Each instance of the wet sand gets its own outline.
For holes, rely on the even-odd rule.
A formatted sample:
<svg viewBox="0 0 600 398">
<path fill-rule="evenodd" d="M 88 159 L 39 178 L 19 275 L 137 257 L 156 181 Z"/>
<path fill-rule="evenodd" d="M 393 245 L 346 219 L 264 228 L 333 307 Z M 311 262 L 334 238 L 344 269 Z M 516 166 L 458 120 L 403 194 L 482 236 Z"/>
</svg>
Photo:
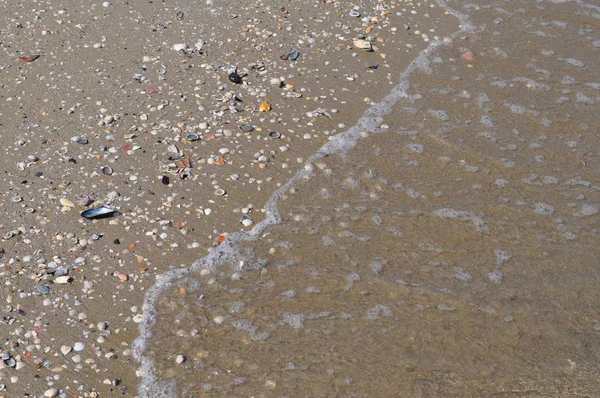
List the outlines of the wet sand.
<svg viewBox="0 0 600 398">
<path fill-rule="evenodd" d="M 353 17 L 345 4 L 269 3 L 196 6 L 73 4 L 69 7 L 4 14 L 10 32 L 3 44 L 2 135 L 5 145 L 3 241 L 4 350 L 16 366 L 0 369 L 5 396 L 59 394 L 66 396 L 147 396 L 595 396 L 599 393 L 596 247 L 598 207 L 596 113 L 598 97 L 598 10 L 591 5 L 517 2 L 490 6 L 450 4 L 471 19 L 473 26 L 448 39 L 462 21 L 431 4 L 367 3 Z M 376 125 L 357 134 L 361 140 L 334 140 L 343 150 L 310 162 L 304 180 L 295 182 L 274 206 L 264 206 L 273 192 L 304 166 L 306 159 L 336 134 L 355 124 L 365 109 L 383 99 L 369 114 Z M 171 269 L 185 269 L 212 249 L 211 262 L 201 261 L 156 296 L 156 309 L 142 306 L 156 277 Z M 105 203 L 113 203 L 122 215 L 111 219 L 83 220 L 79 211 Z M 404 86 L 386 97 L 410 62 L 436 37 L 440 44 L 427 52 Z M 145 328 L 143 356 L 154 361 L 150 375 L 131 355 L 139 324 Z M 230 65 L 235 64 L 245 83 L 237 86 L 228 79 Z M 366 53 L 352 38 L 361 33 L 376 50 Z M 267 216 L 271 217 L 246 235 L 227 235 L 241 228 L 248 231 Z M 164 392 L 148 382 L 153 374 L 163 381 Z M 17 57 L 40 53 L 31 63 Z M 263 100 L 270 104 L 270 112 L 258 111 Z M 301 53 L 296 61 L 288 59 L 295 48 Z M 108 165 L 115 173 L 104 175 L 101 168 Z M 58 283 L 66 269 L 69 282 Z"/>
</svg>

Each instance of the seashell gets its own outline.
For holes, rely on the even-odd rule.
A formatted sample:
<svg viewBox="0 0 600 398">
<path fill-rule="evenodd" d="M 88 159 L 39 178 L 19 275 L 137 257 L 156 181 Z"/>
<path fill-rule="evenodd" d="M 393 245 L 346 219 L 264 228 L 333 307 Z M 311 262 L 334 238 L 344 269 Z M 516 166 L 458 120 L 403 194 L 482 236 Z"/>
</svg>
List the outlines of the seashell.
<svg viewBox="0 0 600 398">
<path fill-rule="evenodd" d="M 355 47 L 363 49 L 367 51 L 373 51 L 372 45 L 370 41 L 365 40 L 361 39 L 355 39 L 354 38 L 353 43 Z"/>
<path fill-rule="evenodd" d="M 253 221 L 249 216 L 245 215 L 244 215 L 241 220 L 241 224 L 246 227 L 253 225 Z"/>
<path fill-rule="evenodd" d="M 298 58 L 300 54 L 299 51 L 295 50 L 294 50 L 288 54 L 288 58 L 293 61 L 296 61 Z"/>
<path fill-rule="evenodd" d="M 221 196 L 225 195 L 226 191 L 222 189 L 216 189 L 214 193 L 216 194 L 214 195 Z"/>
<path fill-rule="evenodd" d="M 73 207 L 76 205 L 70 200 L 65 198 L 61 198 L 60 201 L 61 205 L 67 207 Z"/>
<path fill-rule="evenodd" d="M 360 17 L 361 15 L 358 11 L 354 10 L 352 10 L 349 12 L 349 16 L 354 17 Z"/>
<path fill-rule="evenodd" d="M 200 139 L 200 136 L 198 134 L 189 132 L 191 133 L 189 133 L 186 134 L 186 139 L 189 141 L 196 141 Z"/>
<path fill-rule="evenodd" d="M 178 172 L 179 175 L 181 179 L 185 179 L 190 177 L 191 175 L 191 168 L 187 167 L 186 168 L 180 169 Z"/>
<path fill-rule="evenodd" d="M 46 285 L 42 284 L 38 284 L 35 289 L 38 293 L 43 295 L 51 293 L 50 292 L 50 288 Z"/>
<path fill-rule="evenodd" d="M 57 277 L 65 276 L 67 275 L 69 271 L 68 268 L 63 266 L 58 268 L 54 271 L 54 276 Z"/>
<path fill-rule="evenodd" d="M 22 201 L 23 199 L 22 197 L 17 195 L 18 196 L 14 196 L 11 198 L 11 202 L 16 203 L 18 203 Z"/>
<path fill-rule="evenodd" d="M 269 134 L 269 136 L 270 138 L 277 139 L 281 137 L 281 134 L 279 132 L 275 131 L 271 131 Z"/>
<path fill-rule="evenodd" d="M 88 219 L 100 219 L 114 217 L 120 215 L 120 213 L 111 208 L 107 206 L 102 206 L 100 207 L 86 210 L 81 213 L 81 217 Z"/>
<path fill-rule="evenodd" d="M 107 166 L 103 166 L 101 169 L 102 173 L 106 175 L 112 175 L 114 171 L 113 170 L 111 167 Z"/>
<path fill-rule="evenodd" d="M 40 55 L 38 54 L 31 54 L 33 55 L 25 56 L 20 56 L 19 58 L 22 62 L 26 62 L 26 63 L 34 61 L 40 57 Z"/>
<path fill-rule="evenodd" d="M 259 111 L 260 112 L 269 112 L 271 108 L 270 104 L 268 102 L 264 101 L 260 104 Z"/>
<path fill-rule="evenodd" d="M 56 277 L 53 281 L 54 283 L 59 284 L 66 284 L 71 282 L 72 280 L 73 279 L 69 276 L 68 276 L 64 275 L 66 276 L 62 276 Z"/>
<path fill-rule="evenodd" d="M 229 80 L 234 83 L 236 84 L 240 84 L 242 83 L 242 79 L 237 72 L 234 71 L 229 74 Z"/>
<path fill-rule="evenodd" d="M 251 132 L 255 130 L 254 126 L 250 125 L 242 125 L 239 127 L 241 131 L 246 132 Z"/>
<path fill-rule="evenodd" d="M 16 367 L 16 361 L 14 358 L 10 357 L 8 358 L 3 360 L 4 365 L 7 367 L 12 368 Z"/>
<path fill-rule="evenodd" d="M 172 48 L 176 51 L 178 52 L 184 50 L 184 52 L 187 48 L 187 45 L 183 43 L 177 43 L 179 44 L 174 44 Z"/>
<path fill-rule="evenodd" d="M 298 98 L 302 97 L 302 94 L 297 92 L 289 91 L 290 92 L 286 92 L 285 95 L 286 98 Z"/>
</svg>

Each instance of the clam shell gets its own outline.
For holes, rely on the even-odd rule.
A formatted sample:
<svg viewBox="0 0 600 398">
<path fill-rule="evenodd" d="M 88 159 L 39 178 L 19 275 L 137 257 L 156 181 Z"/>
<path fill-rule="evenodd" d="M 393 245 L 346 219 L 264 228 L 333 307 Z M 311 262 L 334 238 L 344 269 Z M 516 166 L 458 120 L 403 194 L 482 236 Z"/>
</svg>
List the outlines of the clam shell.
<svg viewBox="0 0 600 398">
<path fill-rule="evenodd" d="M 196 141 L 200 138 L 198 134 L 189 132 L 191 133 L 189 133 L 186 134 L 186 139 L 189 141 Z"/>
<path fill-rule="evenodd" d="M 66 276 L 61 276 L 57 277 L 54 279 L 54 283 L 59 284 L 66 284 L 71 282 L 72 280 L 73 279 L 69 276 L 68 276 L 64 275 Z"/>
<path fill-rule="evenodd" d="M 10 368 L 14 368 L 16 365 L 16 360 L 14 358 L 10 357 L 10 358 L 3 360 L 4 365 Z"/>
<path fill-rule="evenodd" d="M 226 191 L 222 189 L 216 189 L 214 193 L 216 194 L 214 195 L 221 196 L 225 195 Z"/>
<path fill-rule="evenodd" d="M 60 201 L 61 205 L 67 207 L 73 207 L 76 205 L 70 200 L 65 198 L 61 198 Z"/>
</svg>

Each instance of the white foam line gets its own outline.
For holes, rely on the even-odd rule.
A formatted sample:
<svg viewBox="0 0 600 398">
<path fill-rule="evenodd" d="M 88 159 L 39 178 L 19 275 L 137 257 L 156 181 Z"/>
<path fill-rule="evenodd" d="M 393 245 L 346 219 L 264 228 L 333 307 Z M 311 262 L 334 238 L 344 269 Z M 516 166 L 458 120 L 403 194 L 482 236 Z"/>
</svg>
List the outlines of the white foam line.
<svg viewBox="0 0 600 398">
<path fill-rule="evenodd" d="M 355 125 L 346 131 L 338 134 L 320 148 L 315 154 L 308 158 L 303 168 L 271 195 L 266 204 L 266 218 L 249 231 L 236 232 L 228 236 L 227 240 L 211 251 L 207 256 L 196 261 L 188 268 L 170 270 L 157 276 L 156 282 L 146 293 L 143 308 L 143 319 L 139 326 L 139 336 L 133 344 L 134 357 L 141 363 L 137 374 L 142 378 L 138 393 L 141 398 L 166 398 L 177 397 L 176 385 L 175 381 L 160 380 L 155 373 L 155 364 L 152 358 L 143 355 L 152 334 L 151 330 L 157 319 L 156 303 L 162 292 L 171 287 L 174 281 L 203 268 L 216 268 L 218 264 L 224 261 L 233 262 L 244 257 L 240 251 L 240 242 L 257 239 L 269 226 L 281 223 L 281 218 L 278 207 L 279 200 L 290 188 L 300 181 L 311 177 L 314 162 L 330 155 L 344 153 L 351 149 L 364 133 L 373 132 L 383 121 L 383 117 L 390 114 L 394 105 L 404 98 L 408 98 L 409 78 L 417 69 L 429 69 L 429 56 L 442 42 L 436 41 L 431 43 L 414 58 L 401 75 L 399 84 L 379 102 L 367 110 Z M 445 0 L 436 0 L 439 6 L 458 19 L 462 27 L 450 36 L 455 37 L 464 32 L 473 32 L 477 29 L 471 24 L 469 16 L 450 8 Z"/>
</svg>

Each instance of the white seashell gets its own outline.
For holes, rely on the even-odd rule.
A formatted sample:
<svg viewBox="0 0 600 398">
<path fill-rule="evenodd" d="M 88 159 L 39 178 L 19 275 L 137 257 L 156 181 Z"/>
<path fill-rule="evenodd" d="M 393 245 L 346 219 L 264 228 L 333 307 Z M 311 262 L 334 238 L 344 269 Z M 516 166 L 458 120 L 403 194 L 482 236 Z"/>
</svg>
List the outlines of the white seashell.
<svg viewBox="0 0 600 398">
<path fill-rule="evenodd" d="M 68 207 L 73 207 L 76 205 L 73 202 L 68 199 L 64 198 L 61 198 L 60 201 L 61 205 Z"/>
<path fill-rule="evenodd" d="M 72 280 L 73 279 L 69 276 L 61 276 L 54 279 L 54 283 L 59 284 L 66 284 L 71 282 Z"/>
<path fill-rule="evenodd" d="M 48 398 L 52 398 L 58 396 L 59 392 L 60 391 L 56 388 L 50 388 L 44 392 L 44 397 Z"/>
<path fill-rule="evenodd" d="M 372 45 L 370 41 L 359 39 L 354 39 L 353 42 L 354 46 L 368 51 L 372 51 Z"/>
</svg>

